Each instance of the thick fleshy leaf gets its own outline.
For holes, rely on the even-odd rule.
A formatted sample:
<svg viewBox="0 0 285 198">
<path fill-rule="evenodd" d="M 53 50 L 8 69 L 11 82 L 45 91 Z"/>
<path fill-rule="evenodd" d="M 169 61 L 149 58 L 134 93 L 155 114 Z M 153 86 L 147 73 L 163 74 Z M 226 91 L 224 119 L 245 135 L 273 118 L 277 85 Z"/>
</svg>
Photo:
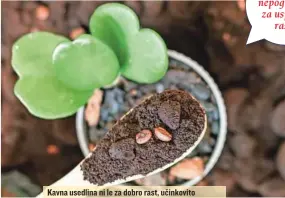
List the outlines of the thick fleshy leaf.
<svg viewBox="0 0 285 198">
<path fill-rule="evenodd" d="M 83 91 L 86 90 L 93 90 L 102 86 L 110 84 L 115 80 L 118 75 L 119 71 L 119 63 L 116 55 L 111 48 L 99 40 L 90 35 L 82 35 L 72 42 L 64 42 L 58 45 L 54 51 L 52 59 L 53 59 L 53 62 L 55 73 L 58 79 L 67 86 L 74 89 Z"/>
<path fill-rule="evenodd" d="M 65 86 L 54 77 L 50 76 L 39 77 L 33 76 L 26 76 L 28 77 L 23 77 L 16 83 L 15 90 L 15 94 L 33 115 L 41 118 L 48 119 L 55 119 L 65 117 L 74 114 L 78 109 L 80 107 L 85 104 L 88 99 L 92 94 L 92 91 L 83 92 L 77 91 L 70 89 Z"/>
<path fill-rule="evenodd" d="M 163 41 L 157 33 L 150 29 L 143 29 L 135 36 L 130 38 L 128 44 L 129 48 L 129 55 L 128 62 L 122 67 L 121 72 L 126 78 L 142 83 L 153 83 L 159 80 L 164 76 L 167 71 L 168 67 L 168 60 L 167 51 L 165 45 Z"/>
<path fill-rule="evenodd" d="M 51 59 L 53 51 L 58 44 L 64 41 L 68 41 L 68 39 L 51 33 L 45 32 L 33 32 L 35 33 L 30 33 L 23 36 L 14 43 L 12 50 L 12 65 L 14 69 L 19 76 L 31 75 L 36 76 L 53 75 L 52 63 L 52 59 Z"/>
<path fill-rule="evenodd" d="M 115 3 L 110 3 L 101 6 L 95 11 L 90 20 L 90 29 L 93 36 L 101 40 L 112 48 L 119 58 L 122 75 L 134 81 L 141 83 L 153 83 L 161 79 L 166 73 L 168 66 L 168 58 L 166 45 L 161 37 L 155 31 L 148 29 L 139 29 L 139 22 L 137 17 L 131 9 L 121 4 Z"/>
<path fill-rule="evenodd" d="M 91 34 L 103 41 L 113 49 L 118 56 L 121 65 L 125 63 L 128 56 L 128 49 L 126 39 L 130 36 L 136 34 L 139 28 L 139 21 L 137 15 L 129 8 L 121 4 L 117 3 L 109 3 L 101 6 L 97 8 L 90 19 L 90 23 L 89 23 Z"/>
</svg>

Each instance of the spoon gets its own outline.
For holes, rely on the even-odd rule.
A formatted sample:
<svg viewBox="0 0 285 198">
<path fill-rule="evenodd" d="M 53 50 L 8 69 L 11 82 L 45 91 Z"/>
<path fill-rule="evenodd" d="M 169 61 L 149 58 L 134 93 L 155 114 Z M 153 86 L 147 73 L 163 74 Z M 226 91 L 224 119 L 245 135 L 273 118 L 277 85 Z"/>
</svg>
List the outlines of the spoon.
<svg viewBox="0 0 285 198">
<path fill-rule="evenodd" d="M 183 159 L 191 153 L 196 147 L 200 142 L 202 140 L 207 128 L 207 117 L 203 107 L 202 106 L 193 96 L 188 93 L 189 98 L 190 98 L 196 102 L 203 111 L 204 120 L 204 124 L 198 138 L 196 140 L 187 150 L 174 160 L 170 163 L 167 164 L 152 171 L 145 175 L 140 174 L 136 174 L 128 177 L 124 179 L 118 179 L 114 181 L 106 183 L 100 186 L 109 186 L 118 185 L 138 179 L 158 173 L 172 166 Z M 89 158 L 96 152 L 96 147 L 89 155 L 78 164 L 75 168 L 62 178 L 50 186 L 97 186 L 84 179 L 83 174 L 83 173 L 81 169 L 81 165 L 83 164 L 85 160 Z M 128 114 L 130 114 L 133 110 L 137 108 L 138 107 L 134 107 L 134 108 L 127 112 L 120 120 L 121 121 L 125 120 L 123 119 L 128 119 Z M 162 94 L 167 92 L 170 93 L 178 94 L 182 92 L 184 94 L 187 92 L 185 92 L 174 90 L 169 90 L 161 93 Z M 153 95 L 143 101 L 142 104 L 147 100 L 151 101 L 151 99 Z M 118 122 L 111 128 L 114 128 L 120 122 Z M 41 194 L 36 197 L 42 197 L 42 192 Z M 105 164 L 108 165 L 108 163 Z"/>
</svg>

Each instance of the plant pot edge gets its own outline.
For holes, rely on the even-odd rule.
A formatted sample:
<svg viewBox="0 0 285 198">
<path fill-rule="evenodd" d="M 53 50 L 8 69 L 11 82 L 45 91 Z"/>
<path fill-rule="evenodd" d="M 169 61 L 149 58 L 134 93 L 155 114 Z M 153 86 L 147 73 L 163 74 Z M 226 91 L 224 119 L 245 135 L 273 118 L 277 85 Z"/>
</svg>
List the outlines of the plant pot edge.
<svg viewBox="0 0 285 198">
<path fill-rule="evenodd" d="M 168 50 L 168 56 L 172 58 L 182 62 L 191 67 L 194 71 L 198 73 L 207 84 L 211 90 L 216 100 L 219 112 L 219 117 L 220 117 L 219 121 L 220 129 L 215 147 L 205 168 L 203 175 L 194 179 L 188 181 L 182 184 L 184 186 L 192 186 L 196 184 L 204 178 L 212 169 L 216 163 L 220 156 L 223 149 L 226 138 L 227 132 L 227 117 L 225 104 L 221 93 L 218 87 L 212 78 L 206 70 L 200 65 L 195 61 L 181 53 L 177 52 L 173 50 Z M 85 107 L 83 105 L 78 111 L 76 115 L 76 131 L 79 145 L 85 157 L 89 154 L 88 141 L 86 130 L 87 127 L 84 121 L 84 111 Z"/>
</svg>

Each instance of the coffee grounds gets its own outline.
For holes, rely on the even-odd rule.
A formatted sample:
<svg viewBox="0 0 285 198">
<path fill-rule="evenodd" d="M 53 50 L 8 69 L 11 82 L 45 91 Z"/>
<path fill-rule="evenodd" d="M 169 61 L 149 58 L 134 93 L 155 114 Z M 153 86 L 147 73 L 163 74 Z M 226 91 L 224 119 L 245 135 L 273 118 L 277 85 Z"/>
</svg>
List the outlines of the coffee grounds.
<svg viewBox="0 0 285 198">
<path fill-rule="evenodd" d="M 162 103 L 158 110 L 158 114 L 160 119 L 170 128 L 173 129 L 177 129 L 179 126 L 180 117 L 181 107 L 180 103 L 175 101 L 166 101 Z"/>
<path fill-rule="evenodd" d="M 100 142 L 91 156 L 84 161 L 81 166 L 83 173 L 84 179 L 94 184 L 102 185 L 119 179 L 123 179 L 138 174 L 145 175 L 153 171 L 158 168 L 162 167 L 178 158 L 197 141 L 204 128 L 205 122 L 205 111 L 200 106 L 198 102 L 192 98 L 190 94 L 186 92 L 177 90 L 168 90 L 154 95 L 136 107 L 124 117 L 115 124 L 112 128 Z M 172 140 L 168 142 L 164 142 L 158 139 L 154 134 L 154 128 L 159 127 L 163 128 L 172 134 Z M 151 139 L 144 144 L 140 144 L 136 143 L 136 134 L 144 129 L 147 129 L 153 132 Z M 159 116 L 159 109 L 163 108 L 162 103 L 167 106 L 166 110 L 174 111 L 176 121 L 179 112 L 179 126 L 176 128 L 177 121 L 172 122 L 170 117 L 168 118 Z M 172 110 L 166 104 L 175 104 Z M 163 112 L 163 116 L 170 115 Z M 172 129 L 174 125 L 176 129 Z M 170 125 L 168 123 L 175 123 Z"/>
</svg>

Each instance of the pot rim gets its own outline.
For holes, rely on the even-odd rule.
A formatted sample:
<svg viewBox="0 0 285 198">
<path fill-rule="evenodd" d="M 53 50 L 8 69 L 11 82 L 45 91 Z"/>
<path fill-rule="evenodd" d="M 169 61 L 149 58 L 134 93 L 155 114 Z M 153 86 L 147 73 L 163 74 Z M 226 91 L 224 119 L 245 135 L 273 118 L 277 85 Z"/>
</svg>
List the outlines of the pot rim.
<svg viewBox="0 0 285 198">
<path fill-rule="evenodd" d="M 168 50 L 168 55 L 170 58 L 175 59 L 191 67 L 194 71 L 198 73 L 207 84 L 211 90 L 215 98 L 217 105 L 219 113 L 219 122 L 220 130 L 217 136 L 216 144 L 208 161 L 205 167 L 203 175 L 199 176 L 180 185 L 184 186 L 192 186 L 196 184 L 204 178 L 212 169 L 221 155 L 225 143 L 227 132 L 227 118 L 226 109 L 222 95 L 218 87 L 213 79 L 205 69 L 195 61 L 188 57 L 183 54 L 177 52 L 173 50 Z M 87 127 L 84 121 L 84 111 L 85 107 L 83 105 L 78 111 L 76 115 L 76 131 L 79 144 L 84 156 L 87 156 L 89 153 L 88 142 L 89 142 L 86 131 Z"/>
</svg>

